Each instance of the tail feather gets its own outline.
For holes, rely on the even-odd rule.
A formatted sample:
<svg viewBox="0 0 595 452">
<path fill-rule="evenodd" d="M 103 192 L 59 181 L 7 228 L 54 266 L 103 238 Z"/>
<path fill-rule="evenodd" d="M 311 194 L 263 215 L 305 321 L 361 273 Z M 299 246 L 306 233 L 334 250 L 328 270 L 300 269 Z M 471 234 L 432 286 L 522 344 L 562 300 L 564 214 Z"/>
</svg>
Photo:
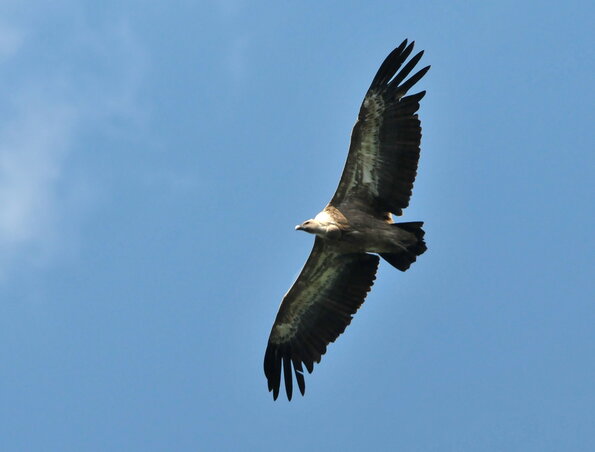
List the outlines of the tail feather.
<svg viewBox="0 0 595 452">
<path fill-rule="evenodd" d="M 401 271 L 406 271 L 416 259 L 420 255 L 426 251 L 427 247 L 423 238 L 425 233 L 422 227 L 424 222 L 409 222 L 407 223 L 396 223 L 392 226 L 404 232 L 400 241 L 403 247 L 401 251 L 394 253 L 380 253 L 380 256 L 394 267 Z"/>
</svg>

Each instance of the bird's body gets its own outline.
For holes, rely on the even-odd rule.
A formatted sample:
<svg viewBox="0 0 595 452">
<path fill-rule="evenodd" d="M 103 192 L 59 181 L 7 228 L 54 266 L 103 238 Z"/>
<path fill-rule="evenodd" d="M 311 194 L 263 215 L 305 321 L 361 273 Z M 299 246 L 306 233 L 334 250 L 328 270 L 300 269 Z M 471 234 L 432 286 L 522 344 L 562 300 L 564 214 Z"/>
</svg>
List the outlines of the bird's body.
<svg viewBox="0 0 595 452">
<path fill-rule="evenodd" d="M 292 398 L 293 372 L 301 393 L 305 391 L 303 365 L 310 372 L 326 351 L 326 347 L 342 333 L 364 300 L 374 281 L 379 261 L 377 254 L 397 269 L 404 271 L 426 250 L 421 222 L 395 223 L 392 215 L 400 215 L 409 202 L 418 164 L 421 127 L 416 112 L 425 91 L 405 97 L 406 92 L 428 71 L 429 65 L 406 79 L 421 57 L 423 52 L 418 53 L 403 66 L 414 46 L 405 41 L 385 59 L 375 76 L 362 104 L 358 118 L 353 130 L 347 161 L 337 191 L 327 206 L 313 218 L 299 225 L 295 228 L 316 235 L 314 247 L 298 278 L 283 299 L 269 338 L 264 364 L 269 389 L 277 399 L 283 373 L 288 400 Z"/>
<path fill-rule="evenodd" d="M 312 231 L 308 231 L 327 241 L 327 245 L 340 253 L 398 253 L 411 242 L 411 234 L 397 227 L 390 216 L 383 219 L 357 209 L 345 208 L 343 210 L 329 205 L 312 219 L 307 221 L 312 225 Z M 300 224 L 296 229 L 305 230 Z"/>
</svg>

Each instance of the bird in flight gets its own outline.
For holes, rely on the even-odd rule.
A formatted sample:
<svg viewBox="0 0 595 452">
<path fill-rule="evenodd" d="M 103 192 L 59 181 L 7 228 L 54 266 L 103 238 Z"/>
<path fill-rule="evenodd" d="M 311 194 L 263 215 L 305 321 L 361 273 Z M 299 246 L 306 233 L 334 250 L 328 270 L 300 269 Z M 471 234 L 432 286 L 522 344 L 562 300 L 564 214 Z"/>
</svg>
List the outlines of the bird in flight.
<svg viewBox="0 0 595 452">
<path fill-rule="evenodd" d="M 420 154 L 421 128 L 417 112 L 425 91 L 410 95 L 405 94 L 428 72 L 430 65 L 408 77 L 424 53 L 420 51 L 406 63 L 415 45 L 405 40 L 387 56 L 374 78 L 364 98 L 352 135 L 346 163 L 336 192 L 327 206 L 313 218 L 294 228 L 316 235 L 311 254 L 293 285 L 283 298 L 271 331 L 264 359 L 264 372 L 274 399 L 278 398 L 283 373 L 287 399 L 292 398 L 294 376 L 301 394 L 305 393 L 304 367 L 311 373 L 326 349 L 346 328 L 373 285 L 380 257 L 399 270 L 405 272 L 426 249 L 422 222 L 395 223 L 392 214 L 400 216 L 409 203 Z"/>
</svg>

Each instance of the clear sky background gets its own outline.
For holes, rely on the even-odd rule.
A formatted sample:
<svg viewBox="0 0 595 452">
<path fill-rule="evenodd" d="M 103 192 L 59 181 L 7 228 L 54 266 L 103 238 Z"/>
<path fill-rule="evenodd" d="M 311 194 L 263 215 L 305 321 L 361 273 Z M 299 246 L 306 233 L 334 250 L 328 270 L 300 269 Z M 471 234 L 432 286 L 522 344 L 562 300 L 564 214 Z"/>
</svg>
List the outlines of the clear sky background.
<svg viewBox="0 0 595 452">
<path fill-rule="evenodd" d="M 204 451 L 214 450 L 595 451 L 595 257 L 594 8 L 592 2 L 451 1 L 397 2 L 101 1 L 4 1 L 0 3 L 0 444 L 1 451 Z M 429 250 L 404 274 L 382 263 L 376 285 L 352 323 L 306 379 L 307 396 L 273 402 L 261 368 L 266 342 L 280 300 L 311 250 L 312 237 L 294 231 L 294 225 L 316 214 L 328 202 L 338 182 L 359 104 L 382 59 L 405 38 L 414 40 L 432 69 L 418 86 L 428 92 L 420 111 L 424 135 L 419 173 L 405 221 L 425 220 Z"/>
</svg>

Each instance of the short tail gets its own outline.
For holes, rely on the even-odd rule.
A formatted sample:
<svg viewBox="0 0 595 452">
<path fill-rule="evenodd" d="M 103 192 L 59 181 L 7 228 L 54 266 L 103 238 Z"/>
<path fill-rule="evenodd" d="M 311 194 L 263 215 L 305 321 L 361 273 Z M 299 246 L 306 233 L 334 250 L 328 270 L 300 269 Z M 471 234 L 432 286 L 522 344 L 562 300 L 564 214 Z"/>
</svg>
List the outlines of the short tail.
<svg viewBox="0 0 595 452">
<path fill-rule="evenodd" d="M 391 226 L 399 229 L 399 241 L 402 246 L 402 251 L 394 253 L 380 253 L 380 256 L 394 267 L 402 271 L 406 271 L 416 259 L 420 255 L 426 251 L 427 247 L 423 238 L 425 233 L 422 227 L 424 222 L 409 222 L 407 223 L 396 223 Z"/>
</svg>

